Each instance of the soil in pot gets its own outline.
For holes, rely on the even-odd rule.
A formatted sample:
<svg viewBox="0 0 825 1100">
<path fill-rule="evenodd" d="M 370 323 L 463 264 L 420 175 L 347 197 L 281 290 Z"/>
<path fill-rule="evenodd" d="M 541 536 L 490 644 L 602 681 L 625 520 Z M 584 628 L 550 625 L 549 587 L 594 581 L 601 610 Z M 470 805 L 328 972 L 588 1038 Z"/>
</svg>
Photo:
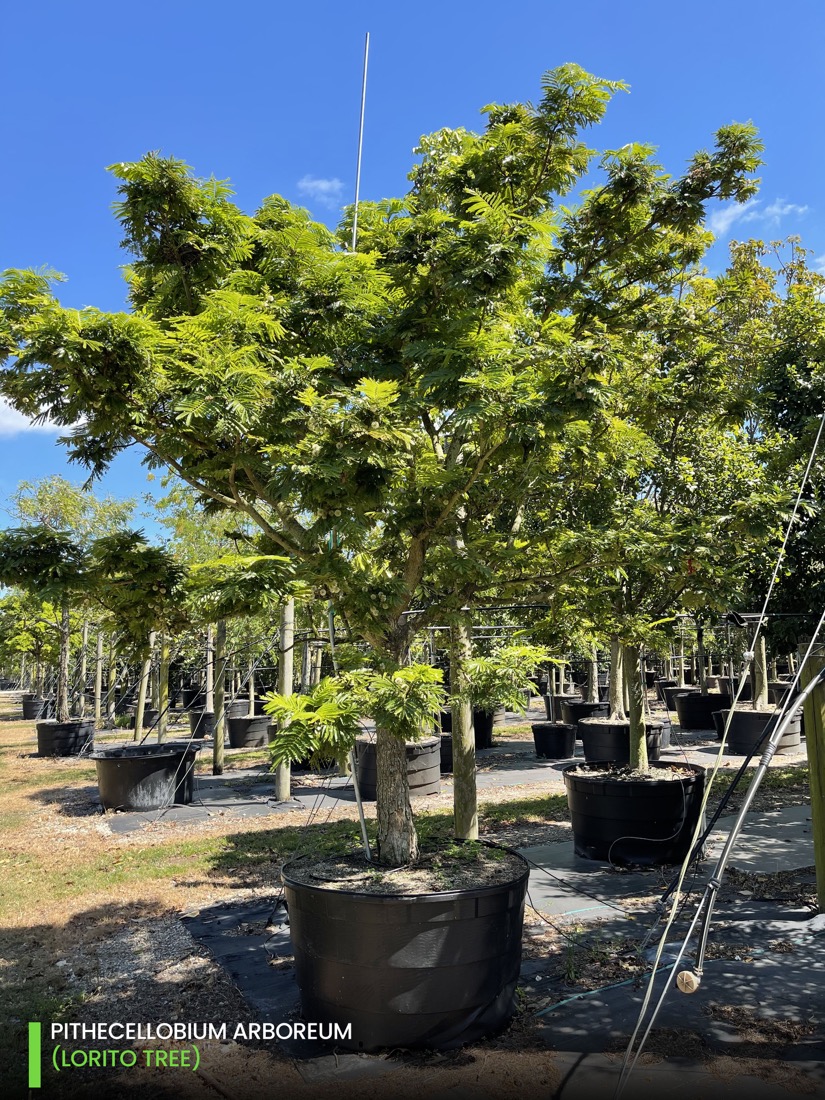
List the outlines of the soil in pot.
<svg viewBox="0 0 825 1100">
<path fill-rule="evenodd" d="M 694 691 L 685 693 L 678 693 L 675 697 L 675 708 L 678 716 L 679 724 L 682 730 L 714 730 L 712 712 L 731 707 L 732 701 L 730 695 L 721 692 L 702 694 Z"/>
<path fill-rule="evenodd" d="M 648 773 L 641 773 L 599 762 L 569 765 L 564 771 L 576 854 L 588 859 L 609 861 L 614 864 L 652 866 L 681 863 L 690 851 L 693 833 L 700 816 L 705 770 L 697 765 L 654 764 Z"/>
<path fill-rule="evenodd" d="M 95 725 L 94 719 L 75 719 L 61 723 L 51 719 L 38 721 L 36 726 L 38 749 L 38 756 L 67 756 L 76 755 L 92 749 Z"/>
<path fill-rule="evenodd" d="M 441 759 L 441 738 L 430 737 L 406 743 L 407 773 L 411 797 L 438 794 L 440 789 Z M 374 741 L 359 737 L 356 741 L 356 762 L 358 781 L 362 800 L 373 802 L 376 798 L 377 769 L 376 764 L 376 746 Z"/>
<path fill-rule="evenodd" d="M 726 750 L 733 755 L 748 755 L 758 744 L 760 753 L 764 748 L 770 733 L 775 727 L 778 714 L 773 710 L 754 710 L 748 707 L 734 710 L 727 739 Z M 801 744 L 801 715 L 796 714 L 779 742 L 776 754 L 795 753 L 799 751 Z M 727 719 L 728 711 L 722 710 L 723 722 Z M 762 740 L 762 736 L 767 727 L 768 735 Z"/>
<path fill-rule="evenodd" d="M 342 861 L 327 860 L 320 868 L 305 857 L 288 863 L 283 872 L 303 1018 L 351 1027 L 351 1037 L 339 1044 L 350 1049 L 368 1051 L 397 1047 L 455 1048 L 500 1029 L 513 1014 L 520 963 L 524 904 L 529 868 L 521 856 L 507 850 L 477 843 L 459 847 L 452 859 L 426 852 L 417 868 L 384 872 L 358 857 Z"/>
<path fill-rule="evenodd" d="M 185 741 L 146 745 L 135 744 L 99 750 L 91 755 L 96 764 L 99 790 L 102 806 L 108 810 L 136 810 L 140 811 L 163 809 L 174 804 L 187 804 L 192 801 L 194 767 L 197 753 L 203 745 L 199 742 Z"/>
<path fill-rule="evenodd" d="M 232 748 L 257 748 L 265 746 L 268 742 L 268 736 L 267 731 L 270 719 L 266 716 L 229 717 L 227 721 L 229 743 Z"/>
<path fill-rule="evenodd" d="M 556 760 L 573 758 L 575 752 L 576 726 L 569 724 L 549 722 L 532 723 L 532 729 L 537 757 Z"/>
<path fill-rule="evenodd" d="M 628 764 L 630 757 L 630 723 L 626 720 L 614 720 L 607 717 L 593 717 L 582 719 L 578 725 L 578 731 L 583 743 L 584 754 L 587 761 L 599 761 L 617 764 Z M 657 761 L 660 754 L 663 723 L 648 721 L 646 723 L 646 741 L 649 761 Z"/>
</svg>

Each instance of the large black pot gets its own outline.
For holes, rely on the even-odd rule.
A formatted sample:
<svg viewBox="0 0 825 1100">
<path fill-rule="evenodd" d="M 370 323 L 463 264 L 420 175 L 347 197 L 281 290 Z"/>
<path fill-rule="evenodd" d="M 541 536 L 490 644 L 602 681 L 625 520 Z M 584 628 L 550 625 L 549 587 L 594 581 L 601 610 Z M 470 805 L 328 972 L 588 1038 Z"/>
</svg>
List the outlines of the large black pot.
<svg viewBox="0 0 825 1100">
<path fill-rule="evenodd" d="M 406 743 L 407 773 L 411 797 L 421 796 L 439 793 L 441 766 L 441 739 L 434 737 Z M 356 742 L 356 763 L 359 788 L 362 800 L 374 801 L 376 797 L 377 774 L 376 759 L 376 745 L 374 741 L 359 738 Z"/>
<path fill-rule="evenodd" d="M 54 704 L 52 699 L 32 696 L 31 698 L 23 698 L 22 703 L 22 716 L 24 720 L 29 720 L 46 719 L 54 715 Z"/>
<path fill-rule="evenodd" d="M 564 772 L 576 854 L 585 858 L 623 864 L 655 865 L 681 863 L 690 851 L 693 832 L 699 819 L 705 775 L 704 769 L 696 765 L 678 765 L 693 772 L 684 779 L 671 780 L 642 778 L 634 779 L 587 773 L 609 768 L 610 764 L 594 763 L 587 765 L 569 765 Z M 668 764 L 654 764 L 652 770 L 672 767 Z M 583 770 L 584 774 L 572 775 L 572 769 Z"/>
<path fill-rule="evenodd" d="M 197 738 L 210 737 L 214 735 L 215 716 L 213 711 L 201 711 L 189 710 L 189 718 L 190 730 L 192 737 Z"/>
<path fill-rule="evenodd" d="M 151 707 L 145 707 L 143 716 L 142 729 L 151 729 L 156 727 L 159 721 L 160 713 L 158 710 Z M 136 724 L 136 714 L 131 716 L 130 728 L 134 729 Z"/>
<path fill-rule="evenodd" d="M 50 719 L 36 722 L 38 756 L 66 756 L 77 755 L 92 748 L 95 725 L 94 719 L 73 719 L 62 723 Z"/>
<path fill-rule="evenodd" d="M 655 682 L 657 696 L 661 702 L 665 703 L 664 689 L 667 687 L 673 687 L 677 686 L 677 681 L 673 679 L 663 678 L 658 678 Z"/>
<path fill-rule="evenodd" d="M 675 686 L 665 686 L 663 689 L 663 694 L 666 707 L 668 711 L 672 711 L 676 710 L 675 703 L 676 696 L 680 694 L 687 694 L 698 693 L 698 688 L 683 687 Z"/>
<path fill-rule="evenodd" d="M 206 701 L 206 692 L 201 688 L 193 688 L 183 688 L 181 692 L 182 702 L 182 706 L 186 709 L 204 709 Z"/>
<path fill-rule="evenodd" d="M 578 725 L 579 721 L 588 717 L 607 716 L 609 712 L 608 704 L 602 702 L 594 703 L 576 700 L 574 701 L 563 701 L 561 705 L 561 720 L 566 724 Z M 577 737 L 582 735 L 578 732 Z"/>
<path fill-rule="evenodd" d="M 748 755 L 759 743 L 759 752 L 763 750 L 771 733 L 776 726 L 777 712 L 747 709 L 737 710 L 733 713 L 726 746 L 726 751 L 733 755 Z M 795 753 L 799 751 L 801 743 L 801 716 L 796 714 L 782 737 L 776 750 L 777 754 Z M 722 710 L 722 722 L 727 719 L 728 710 Z M 768 733 L 764 740 L 759 741 L 767 728 Z"/>
<path fill-rule="evenodd" d="M 731 706 L 732 699 L 728 693 L 710 693 L 703 695 L 697 692 L 678 693 L 675 697 L 675 708 L 678 716 L 679 724 L 682 730 L 714 730 L 713 712 Z"/>
<path fill-rule="evenodd" d="M 192 801 L 194 765 L 197 753 L 203 745 L 199 742 L 185 741 L 146 745 L 135 744 L 99 750 L 91 755 L 96 763 L 100 799 L 105 810 L 151 810 L 164 809 L 176 803 L 187 804 Z"/>
<path fill-rule="evenodd" d="M 791 681 L 768 681 L 768 696 L 769 702 L 779 706 L 783 702 L 793 686 Z M 800 692 L 798 686 L 793 689 L 794 696 Z"/>
<path fill-rule="evenodd" d="M 453 771 L 453 746 L 452 733 L 444 733 L 440 735 L 440 769 L 442 774 L 451 774 Z"/>
<path fill-rule="evenodd" d="M 365 1051 L 399 1047 L 452 1048 L 473 1041 L 501 1028 L 513 1014 L 520 966 L 524 901 L 529 871 L 527 862 L 517 878 L 504 884 L 422 895 L 374 895 L 310 886 L 293 879 L 288 862 L 283 873 L 302 1014 L 307 1020 L 351 1026 L 349 1038 L 335 1040 L 338 1046 Z"/>
<path fill-rule="evenodd" d="M 267 716 L 229 717 L 227 721 L 229 743 L 232 748 L 257 748 L 264 747 L 268 742 L 267 728 L 270 720 Z"/>
<path fill-rule="evenodd" d="M 645 685 L 647 689 L 651 689 L 655 687 L 656 681 L 658 673 L 654 670 L 645 670 L 644 674 L 645 678 Z"/>
<path fill-rule="evenodd" d="M 505 715 L 505 707 L 499 707 L 492 711 L 488 711 L 478 708 L 473 708 L 473 720 L 476 749 L 484 749 L 492 747 L 493 741 L 493 726 L 503 723 Z"/>
<path fill-rule="evenodd" d="M 570 724 L 547 722 L 532 723 L 532 729 L 537 757 L 555 760 L 572 758 L 575 752 L 576 726 Z"/>
<path fill-rule="evenodd" d="M 630 722 L 620 720 L 608 722 L 595 718 L 585 718 L 578 723 L 578 733 L 582 740 L 586 761 L 605 761 L 615 764 L 628 764 L 630 757 Z M 661 745 L 663 724 L 659 722 L 652 722 L 648 720 L 646 724 L 646 742 L 649 762 L 659 760 Z"/>
<path fill-rule="evenodd" d="M 733 678 L 725 676 L 719 676 L 719 689 L 723 692 L 727 692 L 733 699 L 736 695 L 736 688 L 739 682 L 739 678 Z M 740 702 L 752 701 L 752 686 L 749 678 L 748 678 L 739 697 Z"/>
<path fill-rule="evenodd" d="M 549 722 L 563 722 L 562 708 L 563 702 L 582 702 L 582 697 L 577 694 L 548 694 L 543 696 L 546 714 Z"/>
</svg>

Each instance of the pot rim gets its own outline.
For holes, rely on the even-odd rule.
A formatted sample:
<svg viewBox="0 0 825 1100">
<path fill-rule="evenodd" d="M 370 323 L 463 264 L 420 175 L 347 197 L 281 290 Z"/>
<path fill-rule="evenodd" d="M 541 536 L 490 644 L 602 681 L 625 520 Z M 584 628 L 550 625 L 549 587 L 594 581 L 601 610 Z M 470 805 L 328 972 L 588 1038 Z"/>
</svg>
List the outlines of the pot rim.
<svg viewBox="0 0 825 1100">
<path fill-rule="evenodd" d="M 676 780 L 641 779 L 637 777 L 623 776 L 612 774 L 589 775 L 585 774 L 567 776 L 574 768 L 603 769 L 628 769 L 629 765 L 606 761 L 577 761 L 565 766 L 562 771 L 566 786 L 569 778 L 570 782 L 581 780 L 585 782 L 622 784 L 630 782 L 644 783 L 645 787 L 667 783 L 682 782 L 689 778 L 707 774 L 707 768 L 703 765 L 672 761 L 652 761 L 648 764 L 650 769 L 656 768 L 661 769 L 688 768 L 693 772 L 692 776 L 680 777 Z"/>
<path fill-rule="evenodd" d="M 138 759 L 142 757 L 156 759 L 176 755 L 190 751 L 194 754 L 202 750 L 204 746 L 203 740 L 187 740 L 163 742 L 159 744 L 155 742 L 149 745 L 130 743 L 117 746 L 111 745 L 106 748 L 97 749 L 89 755 L 89 759 L 98 760 Z M 161 751 L 146 751 L 155 749 Z"/>
<path fill-rule="evenodd" d="M 331 894 L 359 898 L 368 904 L 411 903 L 422 903 L 434 900 L 445 900 L 464 898 L 471 896 L 487 896 L 520 884 L 529 878 L 530 866 L 528 860 L 515 849 L 490 841 L 479 839 L 476 843 L 501 850 L 517 857 L 523 863 L 523 869 L 520 874 L 495 885 L 466 887 L 461 889 L 415 893 L 373 893 L 357 890 L 341 890 L 322 885 L 312 885 L 290 878 L 288 872 L 289 866 L 301 859 L 312 858 L 312 853 L 305 853 L 291 857 L 281 866 L 280 876 L 284 885 L 306 891 L 322 894 Z M 455 840 L 451 843 L 464 843 L 464 841 Z"/>
</svg>

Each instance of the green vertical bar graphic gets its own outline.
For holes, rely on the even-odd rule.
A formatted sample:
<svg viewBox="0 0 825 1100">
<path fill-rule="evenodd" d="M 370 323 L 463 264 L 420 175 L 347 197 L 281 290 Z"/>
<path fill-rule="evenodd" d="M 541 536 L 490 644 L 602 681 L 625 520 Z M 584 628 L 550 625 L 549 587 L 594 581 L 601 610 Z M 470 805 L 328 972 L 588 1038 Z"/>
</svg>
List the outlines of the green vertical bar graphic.
<svg viewBox="0 0 825 1100">
<path fill-rule="evenodd" d="M 28 1079 L 28 1088 L 33 1089 L 41 1087 L 41 1022 L 29 1022 Z"/>
</svg>

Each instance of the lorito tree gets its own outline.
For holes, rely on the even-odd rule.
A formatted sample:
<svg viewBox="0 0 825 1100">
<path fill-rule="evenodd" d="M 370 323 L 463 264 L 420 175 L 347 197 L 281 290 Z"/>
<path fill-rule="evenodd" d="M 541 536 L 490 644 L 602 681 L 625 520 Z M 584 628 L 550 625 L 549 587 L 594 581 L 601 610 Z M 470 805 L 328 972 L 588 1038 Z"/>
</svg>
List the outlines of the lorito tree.
<svg viewBox="0 0 825 1100">
<path fill-rule="evenodd" d="M 618 83 L 600 80 L 569 64 L 546 75 L 539 104 L 488 105 L 483 133 L 446 129 L 422 140 L 406 196 L 360 207 L 358 251 L 349 251 L 349 215 L 338 237 L 278 196 L 267 198 L 253 217 L 235 208 L 223 183 L 195 178 L 183 163 L 155 155 L 111 168 L 121 185 L 117 212 L 133 262 L 128 274 L 133 311 L 119 314 L 61 309 L 44 275 L 9 271 L 2 288 L 3 393 L 19 410 L 70 425 L 69 454 L 97 474 L 134 441 L 145 447 L 150 465 L 170 468 L 216 506 L 236 510 L 257 524 L 260 550 L 289 558 L 294 576 L 334 603 L 353 636 L 367 639 L 377 663 L 391 672 L 402 664 L 427 608 L 461 606 L 479 586 L 495 584 L 500 557 L 518 531 L 519 497 L 537 476 L 542 450 L 597 403 L 603 376 L 647 299 L 670 291 L 682 269 L 700 256 L 708 238 L 700 229 L 708 199 L 748 199 L 760 147 L 749 124 L 718 130 L 714 151 L 697 153 L 680 179 L 663 174 L 647 146 L 631 145 L 597 158 L 580 135 L 600 120 Z M 379 858 L 394 865 L 414 859 L 418 850 L 405 777 L 404 722 L 388 722 L 377 730 Z M 556 205 L 594 167 L 602 181 L 570 212 Z M 510 533 L 496 520 L 511 513 Z"/>
</svg>

